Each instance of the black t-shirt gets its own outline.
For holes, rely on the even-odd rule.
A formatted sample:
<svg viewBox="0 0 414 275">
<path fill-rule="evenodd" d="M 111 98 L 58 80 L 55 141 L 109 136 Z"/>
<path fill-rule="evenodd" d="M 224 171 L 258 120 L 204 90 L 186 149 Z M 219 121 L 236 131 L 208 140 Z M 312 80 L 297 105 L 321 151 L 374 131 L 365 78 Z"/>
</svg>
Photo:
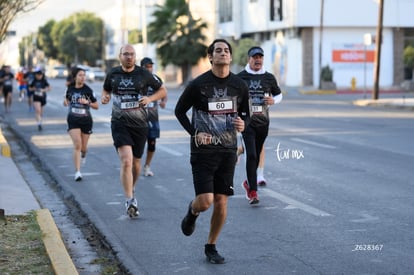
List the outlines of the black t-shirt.
<svg viewBox="0 0 414 275">
<path fill-rule="evenodd" d="M 96 97 L 93 91 L 88 85 L 84 84 L 82 88 L 76 88 L 75 86 L 71 85 L 67 88 L 66 92 L 65 97 L 69 102 L 68 109 L 68 117 L 75 119 L 79 118 L 80 119 L 87 117 L 91 117 L 90 108 L 89 104 L 83 104 L 79 103 L 79 99 L 84 98 L 88 100 L 89 102 L 93 103 L 97 101 Z"/>
<path fill-rule="evenodd" d="M 41 98 L 46 97 L 46 93 L 39 90 L 44 88 L 49 87 L 49 84 L 45 77 L 39 80 L 35 78 L 30 84 L 29 82 L 29 88 L 35 88 L 34 93 L 34 97 L 37 98 Z"/>
<path fill-rule="evenodd" d="M 0 78 L 2 78 L 2 84 L 5 90 L 12 90 L 13 84 L 14 74 L 10 72 L 5 72 L 4 70 L 1 76 L 0 74 Z"/>
<path fill-rule="evenodd" d="M 264 74 L 251 74 L 244 70 L 237 75 L 245 81 L 249 88 L 249 95 L 251 102 L 251 114 L 252 114 L 250 126 L 254 127 L 257 126 L 269 125 L 269 112 L 268 108 L 269 106 L 264 103 L 264 96 L 266 92 L 270 96 L 275 96 L 280 94 L 281 90 L 274 75 L 266 71 Z"/>
<path fill-rule="evenodd" d="M 143 128 L 148 127 L 147 112 L 146 108 L 140 105 L 139 101 L 142 96 L 148 95 L 148 88 L 152 88 L 155 92 L 161 87 L 162 83 L 157 80 L 151 73 L 142 67 L 136 66 L 132 72 L 127 72 L 123 71 L 121 66 L 113 67 L 106 77 L 103 87 L 105 91 L 112 93 L 113 97 L 112 116 L 112 120 L 120 121 L 124 122 L 126 126 L 133 127 L 141 127 Z"/>
<path fill-rule="evenodd" d="M 153 122 L 157 122 L 158 120 L 158 103 L 157 101 L 153 101 L 147 105 L 148 117 L 148 121 Z M 154 92 L 154 91 L 150 86 L 148 89 L 148 94 L 146 95 L 151 96 Z M 161 83 L 162 83 L 162 81 L 157 75 L 153 74 L 153 77 Z"/>
<path fill-rule="evenodd" d="M 186 131 L 191 135 L 191 151 L 196 152 L 211 151 L 212 149 L 216 151 L 234 151 L 237 147 L 237 132 L 233 125 L 233 119 L 237 116 L 241 117 L 247 124 L 250 115 L 249 110 L 248 89 L 244 81 L 231 72 L 227 78 L 218 78 L 210 70 L 190 82 L 178 100 L 175 110 L 177 118 Z M 212 143 L 208 145 L 201 145 L 197 143 L 194 137 L 197 132 L 205 132 L 212 135 Z M 186 114 L 191 107 L 192 109 L 192 117 L 191 123 Z"/>
<path fill-rule="evenodd" d="M 28 84 L 29 82 L 29 84 L 35 79 L 35 75 L 34 72 L 28 71 L 30 72 L 26 72 L 24 75 L 24 77 Z"/>
</svg>

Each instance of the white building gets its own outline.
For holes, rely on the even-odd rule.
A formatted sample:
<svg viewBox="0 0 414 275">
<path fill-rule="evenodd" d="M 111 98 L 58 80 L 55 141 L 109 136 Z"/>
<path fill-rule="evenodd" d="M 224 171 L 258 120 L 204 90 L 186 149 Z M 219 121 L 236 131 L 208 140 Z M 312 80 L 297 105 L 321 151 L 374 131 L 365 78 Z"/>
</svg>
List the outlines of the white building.
<svg viewBox="0 0 414 275">
<path fill-rule="evenodd" d="M 375 50 L 375 44 L 364 46 L 364 35 L 370 34 L 375 36 L 378 22 L 379 7 L 378 0 L 349 0 L 345 1 L 335 0 L 215 0 L 218 8 L 218 34 L 223 37 L 232 38 L 236 40 L 246 37 L 254 38 L 265 50 L 265 66 L 267 70 L 273 72 L 282 84 L 290 86 L 317 86 L 319 82 L 319 68 L 328 65 L 334 70 L 333 79 L 338 86 L 350 86 L 351 79 L 355 76 L 358 86 L 367 85 L 372 87 Z M 414 40 L 408 33 L 413 33 L 414 21 L 412 14 L 414 7 L 414 0 L 393 0 L 384 2 L 383 25 L 383 40 L 381 53 L 380 86 L 399 85 L 404 79 L 404 67 L 402 61 L 402 52 L 408 40 Z M 322 32 L 321 31 L 321 5 L 324 1 Z M 322 49 L 321 60 L 319 54 L 320 44 Z"/>
</svg>

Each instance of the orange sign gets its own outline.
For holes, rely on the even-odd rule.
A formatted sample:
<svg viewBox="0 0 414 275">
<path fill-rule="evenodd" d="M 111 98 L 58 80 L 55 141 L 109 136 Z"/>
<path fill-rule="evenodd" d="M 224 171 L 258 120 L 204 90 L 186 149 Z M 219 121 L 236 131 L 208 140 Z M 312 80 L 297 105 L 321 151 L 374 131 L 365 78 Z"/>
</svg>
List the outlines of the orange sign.
<svg viewBox="0 0 414 275">
<path fill-rule="evenodd" d="M 373 50 L 367 50 L 366 52 L 363 50 L 344 50 L 340 49 L 342 50 L 333 50 L 332 53 L 332 60 L 333 62 L 342 63 L 353 63 L 370 62 L 374 62 L 375 58 L 375 51 Z M 365 57 L 365 52 L 366 54 L 366 60 Z"/>
</svg>

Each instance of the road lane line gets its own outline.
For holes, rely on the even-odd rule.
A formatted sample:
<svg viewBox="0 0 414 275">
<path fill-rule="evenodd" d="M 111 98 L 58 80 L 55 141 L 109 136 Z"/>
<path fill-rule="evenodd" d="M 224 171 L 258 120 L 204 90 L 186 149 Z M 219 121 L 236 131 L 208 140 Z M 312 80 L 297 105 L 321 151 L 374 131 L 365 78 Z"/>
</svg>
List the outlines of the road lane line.
<svg viewBox="0 0 414 275">
<path fill-rule="evenodd" d="M 319 147 L 330 149 L 334 149 L 337 147 L 330 145 L 324 144 L 311 141 L 298 138 L 291 138 L 291 140 L 307 144 L 312 145 Z"/>
<path fill-rule="evenodd" d="M 324 211 L 318 209 L 309 205 L 302 203 L 292 198 L 269 189 L 261 189 L 261 192 L 263 192 L 267 195 L 274 198 L 279 200 L 289 205 L 289 208 L 293 209 L 292 208 L 292 207 L 300 209 L 306 212 L 315 216 L 321 216 L 323 217 L 328 216 L 332 216 L 332 215 Z"/>
<path fill-rule="evenodd" d="M 157 144 L 157 149 L 159 149 L 170 154 L 174 156 L 181 157 L 179 156 L 183 156 L 184 155 L 180 152 L 175 150 L 173 150 L 167 147 L 160 144 Z"/>
</svg>

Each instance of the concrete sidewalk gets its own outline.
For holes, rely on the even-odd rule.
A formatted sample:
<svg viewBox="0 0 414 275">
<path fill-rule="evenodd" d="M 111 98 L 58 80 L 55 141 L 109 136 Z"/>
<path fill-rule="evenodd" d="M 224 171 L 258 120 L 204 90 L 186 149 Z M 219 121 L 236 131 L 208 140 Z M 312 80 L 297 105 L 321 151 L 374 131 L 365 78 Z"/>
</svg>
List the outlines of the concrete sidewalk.
<svg viewBox="0 0 414 275">
<path fill-rule="evenodd" d="M 0 128 L 0 145 L 1 149 L 0 162 L 0 209 L 3 209 L 6 216 L 13 215 L 23 215 L 30 211 L 36 211 L 38 223 L 43 233 L 43 241 L 51 262 L 56 275 L 65 274 L 79 274 L 69 255 L 63 242 L 59 231 L 48 209 L 41 209 L 39 203 L 23 177 L 11 156 L 11 149 Z"/>
</svg>

